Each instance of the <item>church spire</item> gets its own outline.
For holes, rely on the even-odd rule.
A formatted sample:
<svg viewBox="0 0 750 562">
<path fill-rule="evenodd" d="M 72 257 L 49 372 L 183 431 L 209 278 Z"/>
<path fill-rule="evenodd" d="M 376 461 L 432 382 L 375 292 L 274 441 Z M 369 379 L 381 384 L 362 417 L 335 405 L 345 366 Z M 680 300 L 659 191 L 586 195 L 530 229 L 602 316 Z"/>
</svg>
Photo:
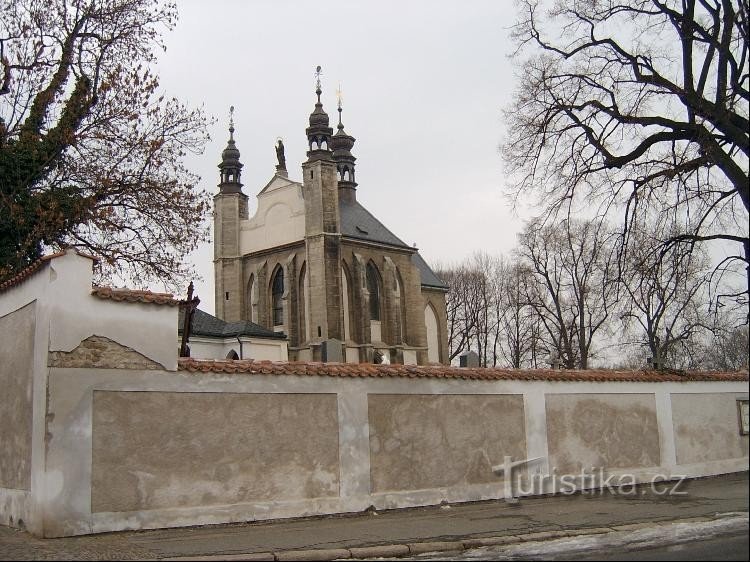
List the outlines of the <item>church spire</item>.
<svg viewBox="0 0 750 562">
<path fill-rule="evenodd" d="M 318 66 L 315 73 L 316 79 L 316 88 L 317 102 L 314 109 L 309 118 L 309 126 L 306 131 L 308 142 L 309 150 L 307 154 L 309 161 L 331 158 L 330 145 L 333 130 L 329 125 L 329 116 L 324 110 L 320 98 L 322 93 L 320 77 L 322 74 L 321 67 Z"/>
<path fill-rule="evenodd" d="M 337 165 L 338 185 L 341 198 L 351 200 L 355 199 L 355 191 L 357 184 L 355 180 L 355 164 L 356 158 L 352 155 L 351 150 L 355 142 L 355 138 L 346 133 L 342 121 L 342 104 L 343 98 L 340 86 L 337 92 L 337 101 L 339 117 L 337 132 L 333 137 L 331 141 L 331 147 L 333 151 L 333 158 Z"/>
<path fill-rule="evenodd" d="M 240 183 L 241 171 L 243 165 L 240 161 L 240 153 L 236 146 L 234 138 L 234 122 L 233 120 L 234 106 L 230 106 L 229 134 L 230 134 L 227 146 L 222 152 L 222 160 L 219 165 L 221 182 L 219 186 L 221 193 L 236 193 L 241 192 L 242 184 Z"/>
</svg>

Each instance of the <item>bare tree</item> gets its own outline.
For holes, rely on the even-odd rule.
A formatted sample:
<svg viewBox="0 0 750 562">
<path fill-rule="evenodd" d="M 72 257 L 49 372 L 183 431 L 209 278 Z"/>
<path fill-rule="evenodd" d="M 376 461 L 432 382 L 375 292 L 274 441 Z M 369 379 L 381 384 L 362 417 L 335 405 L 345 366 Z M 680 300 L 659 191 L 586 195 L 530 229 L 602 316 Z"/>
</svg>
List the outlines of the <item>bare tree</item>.
<svg viewBox="0 0 750 562">
<path fill-rule="evenodd" d="M 208 235 L 204 219 L 209 207 L 208 194 L 196 188 L 198 178 L 184 167 L 183 158 L 187 152 L 201 152 L 207 138 L 204 115 L 160 94 L 157 77 L 149 70 L 161 45 L 160 32 L 175 25 L 176 6 L 152 0 L 0 0 L 0 277 L 18 271 L 50 247 L 75 246 L 101 257 L 105 274 L 129 278 L 142 285 L 153 279 L 173 286 L 187 272 L 183 257 Z"/>
<path fill-rule="evenodd" d="M 451 361 L 460 354 L 468 349 L 472 338 L 474 336 L 479 316 L 480 302 L 477 287 L 478 279 L 476 274 L 464 263 L 454 266 L 437 266 L 435 271 L 438 276 L 445 281 L 449 288 L 446 298 L 448 334 L 449 357 Z"/>
<path fill-rule="evenodd" d="M 463 352 L 473 349 L 477 352 L 481 366 L 496 366 L 498 361 L 499 317 L 502 307 L 500 300 L 502 283 L 502 259 L 478 251 L 454 267 L 439 269 L 438 273 L 450 287 L 447 297 L 449 343 L 450 352 L 449 356 L 451 360 Z"/>
<path fill-rule="evenodd" d="M 748 185 L 750 73 L 748 69 L 748 0 L 625 0 L 616 3 L 593 0 L 555 1 L 545 7 L 534 0 L 524 0 L 513 32 L 518 48 L 515 58 L 523 63 L 518 88 L 506 115 L 510 134 L 502 149 L 511 174 L 518 180 L 511 191 L 515 198 L 533 191 L 549 213 L 577 211 L 584 207 L 594 208 L 601 216 L 621 213 L 626 243 L 630 225 L 648 213 L 683 223 L 678 234 L 664 242 L 665 253 L 671 244 L 722 241 L 738 248 L 729 259 L 750 264 L 750 239 L 747 234 L 750 193 Z M 747 301 L 747 283 L 741 296 Z"/>
<path fill-rule="evenodd" d="M 497 365 L 497 351 L 496 342 L 498 337 L 499 319 L 499 312 L 501 308 L 500 293 L 502 283 L 501 276 L 501 259 L 490 255 L 485 252 L 477 252 L 468 260 L 467 265 L 474 281 L 474 290 L 477 301 L 477 315 L 474 329 L 469 342 L 474 343 L 480 359 L 480 365 L 485 367 Z"/>
<path fill-rule="evenodd" d="M 749 370 L 749 356 L 750 342 L 748 324 L 743 325 L 725 325 L 715 328 L 713 334 L 704 348 L 699 367 L 706 369 L 724 371 L 732 371 Z"/>
<path fill-rule="evenodd" d="M 527 298 L 538 314 L 547 333 L 549 345 L 565 367 L 587 369 L 593 353 L 593 345 L 598 335 L 606 329 L 616 301 L 616 289 L 612 258 L 614 251 L 613 237 L 605 224 L 598 221 L 573 221 L 565 220 L 555 225 L 544 225 L 539 221 L 531 221 L 519 237 L 518 253 L 537 278 L 540 288 L 530 291 Z"/>
<path fill-rule="evenodd" d="M 711 318 L 708 295 L 708 261 L 704 251 L 690 247 L 686 242 L 670 245 L 663 253 L 663 239 L 676 238 L 675 233 L 660 225 L 640 223 L 632 234 L 634 243 L 628 257 L 621 284 L 628 298 L 624 301 L 622 316 L 626 327 L 632 329 L 636 326 L 638 344 L 644 347 L 653 359 L 664 366 L 677 367 L 686 367 L 696 362 L 695 355 L 700 343 L 698 338 L 711 328 Z"/>
<path fill-rule="evenodd" d="M 536 298 L 530 300 L 528 296 L 532 290 L 530 286 L 536 282 L 530 269 L 524 264 L 503 262 L 498 276 L 501 281 L 500 296 L 497 300 L 497 313 L 498 318 L 495 345 L 496 352 L 509 367 L 516 368 L 529 367 L 538 368 L 545 350 L 541 337 L 542 319 L 537 315 L 531 302 L 536 302 Z"/>
</svg>

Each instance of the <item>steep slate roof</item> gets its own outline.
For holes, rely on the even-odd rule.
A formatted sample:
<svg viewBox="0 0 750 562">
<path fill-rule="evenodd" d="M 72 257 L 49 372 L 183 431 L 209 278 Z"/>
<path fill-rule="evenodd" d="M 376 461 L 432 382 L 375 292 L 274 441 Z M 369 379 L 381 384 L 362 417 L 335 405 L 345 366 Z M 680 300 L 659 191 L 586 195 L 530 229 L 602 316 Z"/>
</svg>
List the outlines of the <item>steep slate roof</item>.
<svg viewBox="0 0 750 562">
<path fill-rule="evenodd" d="M 218 337 L 232 337 L 243 336 L 280 339 L 286 339 L 285 333 L 274 332 L 250 321 L 241 321 L 228 323 L 218 318 L 199 309 L 196 309 L 192 321 L 192 326 L 191 335 L 199 336 Z M 180 309 L 178 328 L 178 333 L 182 334 L 183 318 L 183 310 Z"/>
<path fill-rule="evenodd" d="M 396 236 L 358 202 L 340 201 L 340 209 L 341 231 L 342 235 L 349 237 L 372 242 L 381 243 L 404 248 L 413 249 Z"/>
<path fill-rule="evenodd" d="M 341 232 L 343 236 L 360 240 L 400 247 L 414 250 L 395 235 L 357 201 L 340 201 Z M 419 269 L 421 276 L 421 284 L 427 287 L 447 290 L 448 286 L 443 281 L 439 279 L 420 255 L 415 250 L 412 256 L 412 262 Z"/>
<path fill-rule="evenodd" d="M 623 371 L 598 369 L 586 370 L 551 370 L 547 369 L 523 370 L 492 368 L 467 368 L 439 365 L 421 366 L 332 363 L 255 361 L 251 360 L 200 360 L 189 358 L 179 358 L 178 370 L 200 373 L 283 375 L 314 376 L 404 378 L 436 378 L 478 380 L 504 380 L 580 382 L 672 382 L 727 381 L 743 382 L 748 380 L 748 372 L 685 372 L 641 370 Z"/>
<path fill-rule="evenodd" d="M 447 291 L 450 287 L 436 275 L 419 253 L 412 254 L 412 262 L 419 269 L 421 276 L 421 285 L 430 288 L 434 288 Z"/>
</svg>

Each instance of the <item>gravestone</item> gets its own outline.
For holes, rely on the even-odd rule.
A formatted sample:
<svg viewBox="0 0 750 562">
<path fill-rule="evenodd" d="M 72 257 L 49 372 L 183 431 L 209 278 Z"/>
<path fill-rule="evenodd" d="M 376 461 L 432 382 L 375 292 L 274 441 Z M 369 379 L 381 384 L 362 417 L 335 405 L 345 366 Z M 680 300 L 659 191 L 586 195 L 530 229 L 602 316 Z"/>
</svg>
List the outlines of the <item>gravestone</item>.
<svg viewBox="0 0 750 562">
<path fill-rule="evenodd" d="M 460 367 L 465 367 L 472 368 L 479 367 L 479 357 L 477 353 L 473 351 L 469 351 L 460 355 L 459 359 L 459 363 Z"/>
<path fill-rule="evenodd" d="M 343 353 L 343 343 L 336 339 L 327 339 L 322 344 L 322 362 L 344 362 Z"/>
</svg>

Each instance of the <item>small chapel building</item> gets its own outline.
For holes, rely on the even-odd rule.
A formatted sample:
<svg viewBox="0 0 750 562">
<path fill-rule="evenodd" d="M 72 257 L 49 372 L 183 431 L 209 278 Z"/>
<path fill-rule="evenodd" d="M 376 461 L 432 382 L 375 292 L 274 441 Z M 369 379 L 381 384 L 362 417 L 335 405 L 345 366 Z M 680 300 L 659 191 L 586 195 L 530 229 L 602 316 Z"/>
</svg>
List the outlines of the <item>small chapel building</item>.
<svg viewBox="0 0 750 562">
<path fill-rule="evenodd" d="M 222 153 L 219 190 L 214 199 L 215 316 L 227 322 L 248 321 L 287 335 L 289 361 L 339 360 L 354 363 L 448 364 L 446 301 L 447 285 L 435 275 L 416 250 L 399 239 L 357 201 L 353 147 L 356 140 L 344 131 L 340 101 L 338 126 L 335 135 L 321 101 L 320 80 L 316 89 L 317 100 L 306 130 L 309 150 L 302 166 L 302 182 L 289 179 L 281 140 L 278 145 L 276 173 L 258 194 L 255 216 L 249 217 L 248 196 L 242 191 L 240 154 L 234 139 L 234 125 L 230 121 L 228 145 Z"/>
</svg>

